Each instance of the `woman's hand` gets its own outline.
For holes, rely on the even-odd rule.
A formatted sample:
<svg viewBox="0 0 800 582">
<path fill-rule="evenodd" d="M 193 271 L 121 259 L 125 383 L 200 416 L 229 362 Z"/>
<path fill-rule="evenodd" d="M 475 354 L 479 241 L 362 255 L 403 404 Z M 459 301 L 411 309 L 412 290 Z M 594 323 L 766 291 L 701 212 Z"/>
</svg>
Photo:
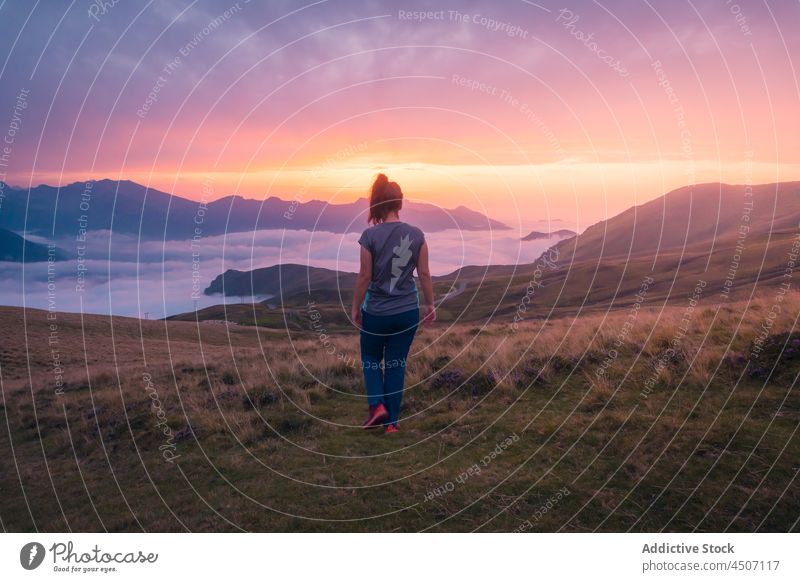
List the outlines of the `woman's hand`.
<svg viewBox="0 0 800 582">
<path fill-rule="evenodd" d="M 351 317 L 354 324 L 360 329 L 362 326 L 362 316 L 360 308 L 354 308 L 351 313 Z"/>
<path fill-rule="evenodd" d="M 423 315 L 422 319 L 423 325 L 429 325 L 433 323 L 436 319 L 436 310 L 434 305 L 430 304 L 423 306 Z"/>
</svg>

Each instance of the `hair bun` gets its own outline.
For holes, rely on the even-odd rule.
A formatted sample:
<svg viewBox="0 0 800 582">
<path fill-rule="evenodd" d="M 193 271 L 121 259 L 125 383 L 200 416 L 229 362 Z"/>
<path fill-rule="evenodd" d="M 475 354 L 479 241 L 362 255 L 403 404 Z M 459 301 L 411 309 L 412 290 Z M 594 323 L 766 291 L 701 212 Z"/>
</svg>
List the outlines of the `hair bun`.
<svg viewBox="0 0 800 582">
<path fill-rule="evenodd" d="M 376 177 L 373 183 L 369 200 L 370 209 L 367 223 L 376 224 L 385 220 L 387 215 L 392 212 L 398 212 L 402 207 L 402 201 L 403 195 L 400 186 L 394 182 L 390 182 L 387 176 L 380 172 Z"/>
<path fill-rule="evenodd" d="M 387 176 L 383 173 L 379 173 L 376 178 L 373 185 L 373 189 L 383 188 L 389 181 Z"/>
</svg>

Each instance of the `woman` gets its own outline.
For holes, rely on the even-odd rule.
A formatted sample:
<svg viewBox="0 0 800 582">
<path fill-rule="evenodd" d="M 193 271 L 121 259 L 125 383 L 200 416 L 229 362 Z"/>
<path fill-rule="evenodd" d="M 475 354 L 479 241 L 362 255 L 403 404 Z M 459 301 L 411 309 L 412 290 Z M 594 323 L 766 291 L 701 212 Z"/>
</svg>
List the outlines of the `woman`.
<svg viewBox="0 0 800 582">
<path fill-rule="evenodd" d="M 432 282 L 428 262 L 428 248 L 422 230 L 399 220 L 399 213 L 402 207 L 403 194 L 398 184 L 379 174 L 372 186 L 368 222 L 373 225 L 363 232 L 360 238 L 360 271 L 357 279 L 352 308 L 352 319 L 361 330 L 361 358 L 368 398 L 369 412 L 362 428 L 385 426 L 387 434 L 397 432 L 397 425 L 403 394 L 406 359 L 420 320 L 419 294 L 413 276 L 416 268 L 424 298 L 422 309 L 423 322 L 433 322 L 435 318 Z"/>
</svg>

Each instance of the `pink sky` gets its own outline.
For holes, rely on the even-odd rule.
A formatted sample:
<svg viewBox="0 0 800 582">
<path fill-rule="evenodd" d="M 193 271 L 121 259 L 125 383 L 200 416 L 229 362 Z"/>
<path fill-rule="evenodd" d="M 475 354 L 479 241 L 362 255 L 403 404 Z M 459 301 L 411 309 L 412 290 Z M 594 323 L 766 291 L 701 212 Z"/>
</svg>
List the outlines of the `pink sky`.
<svg viewBox="0 0 800 582">
<path fill-rule="evenodd" d="M 203 182 L 213 183 L 214 198 L 236 193 L 257 199 L 271 195 L 346 202 L 364 195 L 373 175 L 380 169 L 402 184 L 407 196 L 447 206 L 465 205 L 517 226 L 556 217 L 582 227 L 691 182 L 759 183 L 800 179 L 800 90 L 792 56 L 800 53 L 800 3 L 733 4 L 719 1 L 640 4 L 576 2 L 564 13 L 560 4 L 538 6 L 519 1 L 459 3 L 459 16 L 434 3 L 325 2 L 300 10 L 297 3 L 274 3 L 268 8 L 242 1 L 141 9 L 120 3 L 95 20 L 82 9 L 62 14 L 63 6 L 42 7 L 28 20 L 30 6 L 0 8 L 7 63 L 0 72 L 4 88 L 0 111 L 13 112 L 19 88 L 30 89 L 4 177 L 12 184 L 66 183 L 94 177 L 128 179 L 199 200 Z M 427 21 L 410 20 L 405 14 L 420 9 L 435 11 Z M 142 111 L 162 76 L 157 98 Z"/>
</svg>

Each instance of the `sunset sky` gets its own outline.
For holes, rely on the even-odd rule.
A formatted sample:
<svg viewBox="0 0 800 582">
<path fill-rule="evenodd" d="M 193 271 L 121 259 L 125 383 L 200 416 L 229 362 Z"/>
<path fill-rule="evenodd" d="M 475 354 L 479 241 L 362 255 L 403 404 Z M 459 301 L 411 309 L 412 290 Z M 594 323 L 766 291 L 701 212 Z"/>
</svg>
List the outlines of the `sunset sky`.
<svg viewBox="0 0 800 582">
<path fill-rule="evenodd" d="M 800 85 L 790 57 L 800 54 L 800 2 L 698 1 L 532 3 L 524 0 L 437 2 L 343 1 L 292 2 L 200 1 L 163 2 L 7 2 L 0 4 L 1 61 L 0 132 L 12 139 L 2 171 L 11 185 L 61 184 L 93 178 L 128 179 L 198 200 L 205 184 L 211 198 L 231 195 L 345 202 L 364 196 L 373 174 L 383 170 L 400 183 L 408 197 L 451 207 L 464 205 L 524 229 L 538 219 L 560 219 L 581 228 L 682 185 L 701 182 L 758 183 L 800 179 Z"/>
</svg>

